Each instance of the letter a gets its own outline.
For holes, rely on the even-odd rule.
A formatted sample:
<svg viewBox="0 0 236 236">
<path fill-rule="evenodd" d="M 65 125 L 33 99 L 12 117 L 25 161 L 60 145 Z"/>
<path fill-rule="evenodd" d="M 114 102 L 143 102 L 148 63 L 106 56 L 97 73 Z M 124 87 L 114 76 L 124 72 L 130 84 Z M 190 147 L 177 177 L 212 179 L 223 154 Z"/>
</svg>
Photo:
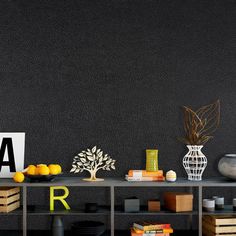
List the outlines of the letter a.
<svg viewBox="0 0 236 236">
<path fill-rule="evenodd" d="M 13 147 L 12 138 L 3 138 L 0 150 L 0 172 L 2 168 L 2 166 L 9 166 L 10 168 L 10 172 L 16 172 L 15 160 L 14 155 Z M 8 161 L 4 161 L 4 156 L 6 149 L 7 147 L 8 155 Z"/>
</svg>

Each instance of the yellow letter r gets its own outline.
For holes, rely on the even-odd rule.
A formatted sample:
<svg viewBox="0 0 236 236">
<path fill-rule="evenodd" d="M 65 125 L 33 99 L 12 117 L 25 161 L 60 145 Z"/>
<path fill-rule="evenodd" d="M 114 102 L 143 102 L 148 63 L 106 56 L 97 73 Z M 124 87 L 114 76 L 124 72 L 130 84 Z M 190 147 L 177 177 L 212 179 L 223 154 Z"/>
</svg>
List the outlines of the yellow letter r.
<svg viewBox="0 0 236 236">
<path fill-rule="evenodd" d="M 54 211 L 54 201 L 56 200 L 61 201 L 61 202 L 67 210 L 70 210 L 70 206 L 68 204 L 65 200 L 65 198 L 67 198 L 69 194 L 69 191 L 67 187 L 63 186 L 53 186 L 51 187 L 50 188 L 50 211 Z M 64 195 L 60 196 L 54 196 L 54 190 L 64 190 Z"/>
</svg>

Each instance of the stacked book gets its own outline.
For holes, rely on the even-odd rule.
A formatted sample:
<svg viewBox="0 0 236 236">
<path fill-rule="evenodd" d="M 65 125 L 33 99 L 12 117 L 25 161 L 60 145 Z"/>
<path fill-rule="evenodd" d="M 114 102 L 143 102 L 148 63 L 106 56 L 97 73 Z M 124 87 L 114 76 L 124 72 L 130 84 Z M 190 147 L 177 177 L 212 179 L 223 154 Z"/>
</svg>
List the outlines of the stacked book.
<svg viewBox="0 0 236 236">
<path fill-rule="evenodd" d="M 173 234 L 173 229 L 172 229 L 170 224 L 165 224 L 146 222 L 137 222 L 133 224 L 133 228 L 131 230 L 131 236 L 169 236 L 172 232 Z"/>
<path fill-rule="evenodd" d="M 129 170 L 128 175 L 126 175 L 125 179 L 128 181 L 164 181 L 165 179 L 164 175 L 163 174 L 163 170 L 154 171 L 138 170 Z"/>
</svg>

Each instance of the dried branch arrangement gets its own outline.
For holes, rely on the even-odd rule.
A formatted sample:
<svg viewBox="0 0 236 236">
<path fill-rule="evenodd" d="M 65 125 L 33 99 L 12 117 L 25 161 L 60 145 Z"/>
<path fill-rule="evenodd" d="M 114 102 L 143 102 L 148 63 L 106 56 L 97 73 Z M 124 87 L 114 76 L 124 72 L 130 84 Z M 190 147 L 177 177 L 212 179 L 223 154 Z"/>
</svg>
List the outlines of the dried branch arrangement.
<svg viewBox="0 0 236 236">
<path fill-rule="evenodd" d="M 219 125 L 220 121 L 220 102 L 218 99 L 217 101 L 209 105 L 204 106 L 200 108 L 196 111 L 195 112 L 191 109 L 187 107 L 184 106 L 184 125 L 185 137 L 183 138 L 179 138 L 180 141 L 186 144 L 191 145 L 204 145 L 209 139 L 213 138 L 212 134 L 215 132 Z"/>
</svg>

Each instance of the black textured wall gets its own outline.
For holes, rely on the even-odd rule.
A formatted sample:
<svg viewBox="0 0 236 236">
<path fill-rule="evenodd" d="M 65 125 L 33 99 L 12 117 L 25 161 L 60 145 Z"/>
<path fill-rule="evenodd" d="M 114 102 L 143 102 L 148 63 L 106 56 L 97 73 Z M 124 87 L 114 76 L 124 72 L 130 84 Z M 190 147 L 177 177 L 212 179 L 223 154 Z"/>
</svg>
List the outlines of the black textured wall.
<svg viewBox="0 0 236 236">
<path fill-rule="evenodd" d="M 182 158 L 187 151 L 183 144 L 179 143 L 176 138 L 182 134 L 182 104 L 195 108 L 209 103 L 219 98 L 221 102 L 221 125 L 212 141 L 208 142 L 203 150 L 209 161 L 204 177 L 218 176 L 217 167 L 218 158 L 224 153 L 236 151 L 236 134 L 235 130 L 236 104 L 236 2 L 232 0 L 211 1 L 187 0 L 168 1 L 140 0 L 129 0 L 39 1 L 1 0 L 0 6 L 0 131 L 26 131 L 26 163 L 60 162 L 65 172 L 69 171 L 74 154 L 85 148 L 97 145 L 117 160 L 117 171 L 109 173 L 99 173 L 106 176 L 124 176 L 128 169 L 139 169 L 145 166 L 145 148 L 156 148 L 160 150 L 160 167 L 165 170 L 172 169 L 176 170 L 179 176 L 186 176 L 182 167 Z"/>
</svg>

